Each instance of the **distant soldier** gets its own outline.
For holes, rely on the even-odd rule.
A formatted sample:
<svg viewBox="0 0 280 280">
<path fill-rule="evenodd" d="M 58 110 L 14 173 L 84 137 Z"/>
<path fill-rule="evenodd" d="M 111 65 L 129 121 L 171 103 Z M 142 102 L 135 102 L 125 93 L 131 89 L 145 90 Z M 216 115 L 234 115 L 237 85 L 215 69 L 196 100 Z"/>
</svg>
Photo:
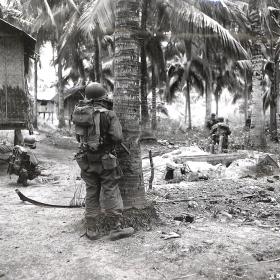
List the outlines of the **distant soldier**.
<svg viewBox="0 0 280 280">
<path fill-rule="evenodd" d="M 224 118 L 220 117 L 221 118 L 217 118 L 217 123 L 213 125 L 210 132 L 211 138 L 213 142 L 214 145 L 217 144 L 221 146 L 222 150 L 224 150 L 228 149 L 228 137 L 231 133 L 229 126 L 224 122 Z M 219 142 L 222 141 L 222 143 Z"/>
<path fill-rule="evenodd" d="M 86 236 L 92 240 L 99 238 L 99 233 L 96 227 L 98 215 L 102 212 L 112 217 L 114 221 L 114 225 L 110 233 L 110 238 L 115 240 L 121 238 L 129 236 L 134 232 L 134 228 L 121 228 L 121 222 L 123 207 L 123 203 L 118 184 L 121 174 L 114 145 L 122 143 L 122 128 L 118 118 L 112 108 L 112 102 L 108 102 L 106 91 L 100 83 L 91 83 L 85 87 L 85 100 L 80 101 L 76 106 L 73 113 L 73 121 L 75 125 L 76 135 L 77 139 L 80 144 L 80 149 L 76 156 L 76 160 L 81 170 L 81 176 L 86 184 L 85 216 L 86 220 Z"/>
<path fill-rule="evenodd" d="M 214 113 L 212 113 L 208 121 L 207 122 L 206 126 L 209 130 L 210 131 L 213 125 L 214 125 L 218 122 L 216 118 L 216 114 Z"/>
<path fill-rule="evenodd" d="M 246 120 L 245 127 L 246 129 L 250 129 L 251 127 L 251 116 L 250 114 Z"/>
</svg>

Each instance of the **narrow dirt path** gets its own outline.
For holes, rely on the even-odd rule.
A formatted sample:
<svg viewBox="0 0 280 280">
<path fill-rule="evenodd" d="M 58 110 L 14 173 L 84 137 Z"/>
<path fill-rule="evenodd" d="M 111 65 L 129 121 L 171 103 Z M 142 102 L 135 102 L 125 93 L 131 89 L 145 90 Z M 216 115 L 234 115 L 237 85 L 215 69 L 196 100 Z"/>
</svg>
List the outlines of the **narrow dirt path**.
<svg viewBox="0 0 280 280">
<path fill-rule="evenodd" d="M 82 223 L 83 209 L 63 209 L 43 208 L 22 203 L 14 191 L 16 178 L 9 179 L 5 172 L 5 167 L 0 165 L 0 279 L 26 279 L 30 280 L 47 279 L 62 279 L 85 280 L 89 279 L 106 280 L 137 280 L 148 279 L 155 280 L 166 279 L 170 280 L 183 279 L 267 279 L 280 273 L 280 262 L 261 262 L 264 260 L 280 258 L 280 238 L 279 231 L 273 231 L 272 227 L 262 228 L 255 225 L 245 225 L 234 219 L 215 219 L 199 208 L 193 212 L 198 218 L 193 224 L 185 223 L 178 224 L 173 221 L 174 215 L 189 209 L 185 203 L 170 203 L 157 205 L 161 218 L 167 223 L 157 227 L 152 227 L 151 231 L 139 231 L 131 238 L 112 242 L 105 237 L 94 242 L 80 236 L 84 233 Z M 79 171 L 73 159 L 74 150 L 61 149 L 42 143 L 38 145 L 37 153 L 42 165 L 51 175 L 52 181 L 35 180 L 26 188 L 19 189 L 28 196 L 44 202 L 69 204 L 77 185 L 82 183 L 79 177 Z M 203 195 L 208 183 L 201 182 L 196 184 L 188 184 L 186 193 L 195 193 L 196 196 Z M 162 232 L 177 232 L 181 238 L 164 240 Z M 221 193 L 222 182 L 212 185 L 211 190 L 212 195 Z M 174 187 L 173 198 L 180 198 L 184 193 Z M 229 188 L 234 188 L 237 182 L 232 182 Z"/>
</svg>

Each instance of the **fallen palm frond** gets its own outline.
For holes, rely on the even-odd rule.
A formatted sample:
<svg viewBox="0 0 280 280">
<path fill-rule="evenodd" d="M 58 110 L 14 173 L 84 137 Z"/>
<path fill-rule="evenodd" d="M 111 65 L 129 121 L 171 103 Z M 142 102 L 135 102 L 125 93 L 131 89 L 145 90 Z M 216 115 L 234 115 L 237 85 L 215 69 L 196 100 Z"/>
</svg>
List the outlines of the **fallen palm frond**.
<svg viewBox="0 0 280 280">
<path fill-rule="evenodd" d="M 83 207 L 85 204 L 85 185 L 81 183 L 77 185 L 75 182 L 75 189 L 73 197 L 70 202 L 70 206 L 77 207 Z"/>
</svg>

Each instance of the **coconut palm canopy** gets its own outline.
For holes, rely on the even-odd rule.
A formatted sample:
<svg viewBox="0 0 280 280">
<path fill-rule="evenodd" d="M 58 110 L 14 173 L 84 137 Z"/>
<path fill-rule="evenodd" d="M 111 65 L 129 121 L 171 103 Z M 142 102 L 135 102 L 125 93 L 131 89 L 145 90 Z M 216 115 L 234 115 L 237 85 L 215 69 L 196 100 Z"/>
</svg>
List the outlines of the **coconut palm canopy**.
<svg viewBox="0 0 280 280">
<path fill-rule="evenodd" d="M 219 23 L 204 12 L 208 12 L 211 16 L 215 10 L 213 1 L 198 1 L 199 3 L 189 0 L 164 0 L 160 1 L 158 0 L 153 3 L 154 10 L 151 13 L 159 17 L 158 22 L 160 22 L 157 28 L 166 32 L 171 31 L 173 37 L 184 39 L 191 36 L 206 37 L 210 38 L 211 40 L 225 49 L 230 55 L 242 58 L 246 58 L 248 56 L 246 51 L 227 29 L 226 29 Z M 96 28 L 105 34 L 113 32 L 114 28 L 114 1 L 110 0 L 98 0 L 93 2 L 88 3 L 81 17 L 79 25 L 80 29 L 87 35 L 91 34 Z M 221 6 L 220 13 L 215 13 L 216 16 L 221 18 L 221 14 L 226 10 L 228 15 L 233 15 L 237 22 L 241 22 L 241 18 L 246 18 L 238 6 L 231 3 L 228 7 L 224 1 L 219 1 Z M 204 2 L 208 2 L 207 6 L 201 3 Z M 164 22 L 165 27 L 161 26 Z"/>
</svg>

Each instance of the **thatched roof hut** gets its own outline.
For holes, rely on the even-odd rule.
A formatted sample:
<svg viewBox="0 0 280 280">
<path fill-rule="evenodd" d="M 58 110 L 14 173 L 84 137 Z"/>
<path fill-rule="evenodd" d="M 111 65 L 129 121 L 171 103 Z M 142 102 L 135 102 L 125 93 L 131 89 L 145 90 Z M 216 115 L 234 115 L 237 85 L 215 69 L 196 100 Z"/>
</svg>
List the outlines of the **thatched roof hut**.
<svg viewBox="0 0 280 280">
<path fill-rule="evenodd" d="M 26 79 L 26 75 L 28 72 L 29 60 L 34 54 L 36 40 L 22 30 L 14 26 L 2 19 L 0 19 L 0 129 L 30 128 L 30 102 L 28 94 Z"/>
</svg>

